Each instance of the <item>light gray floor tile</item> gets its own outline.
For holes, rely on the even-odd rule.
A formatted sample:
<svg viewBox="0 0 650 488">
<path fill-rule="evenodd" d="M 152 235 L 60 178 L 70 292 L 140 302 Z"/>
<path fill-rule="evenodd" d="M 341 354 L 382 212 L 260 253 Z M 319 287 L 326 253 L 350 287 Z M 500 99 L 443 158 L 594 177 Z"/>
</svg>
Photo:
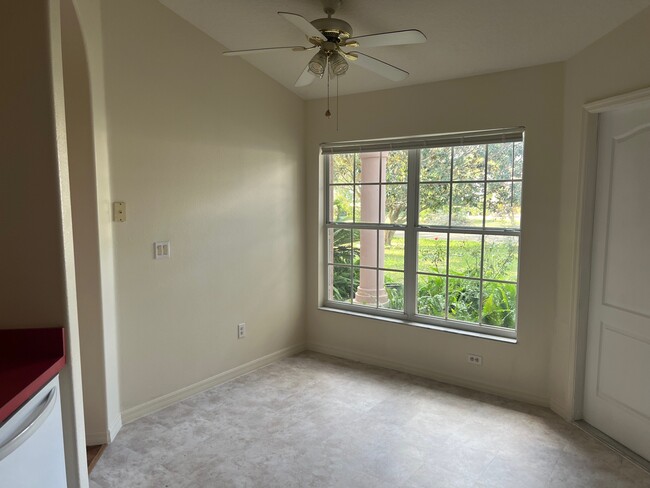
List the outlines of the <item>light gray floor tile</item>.
<svg viewBox="0 0 650 488">
<path fill-rule="evenodd" d="M 92 488 L 136 487 L 176 488 L 249 487 L 423 488 L 498 487 L 650 488 L 650 476 L 575 427 L 563 421 L 549 410 L 401 373 L 309 352 L 279 361 L 124 426 L 92 471 Z"/>
</svg>

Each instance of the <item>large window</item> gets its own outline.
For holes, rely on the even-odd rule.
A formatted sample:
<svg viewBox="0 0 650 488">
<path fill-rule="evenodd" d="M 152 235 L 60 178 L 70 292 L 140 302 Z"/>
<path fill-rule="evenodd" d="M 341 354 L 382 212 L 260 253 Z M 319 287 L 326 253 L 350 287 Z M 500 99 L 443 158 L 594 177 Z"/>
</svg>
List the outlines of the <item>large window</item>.
<svg viewBox="0 0 650 488">
<path fill-rule="evenodd" d="M 325 306 L 401 319 L 407 321 L 479 332 L 499 336 L 514 337 L 516 332 L 523 155 L 523 129 L 436 136 L 406 140 L 378 141 L 323 146 L 326 168 L 326 290 Z"/>
</svg>

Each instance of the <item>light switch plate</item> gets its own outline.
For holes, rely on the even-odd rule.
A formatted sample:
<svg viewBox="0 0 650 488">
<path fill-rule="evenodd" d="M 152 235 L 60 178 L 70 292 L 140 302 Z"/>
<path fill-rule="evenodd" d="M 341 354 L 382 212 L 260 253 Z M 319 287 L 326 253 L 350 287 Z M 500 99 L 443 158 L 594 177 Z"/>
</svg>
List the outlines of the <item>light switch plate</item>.
<svg viewBox="0 0 650 488">
<path fill-rule="evenodd" d="M 154 259 L 165 259 L 169 258 L 171 254 L 170 241 L 159 241 L 154 243 Z"/>
</svg>

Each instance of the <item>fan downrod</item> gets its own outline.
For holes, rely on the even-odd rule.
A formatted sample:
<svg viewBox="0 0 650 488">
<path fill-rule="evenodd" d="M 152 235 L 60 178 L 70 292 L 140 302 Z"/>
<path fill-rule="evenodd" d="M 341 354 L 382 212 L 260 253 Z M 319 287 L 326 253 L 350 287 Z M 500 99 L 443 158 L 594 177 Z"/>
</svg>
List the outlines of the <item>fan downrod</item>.
<svg viewBox="0 0 650 488">
<path fill-rule="evenodd" d="M 313 20 L 311 24 L 325 36 L 329 42 L 333 42 L 337 45 L 344 45 L 346 40 L 352 37 L 353 31 L 351 25 L 344 20 L 332 17 L 341 5 L 341 0 L 322 0 L 323 9 L 327 17 Z"/>
<path fill-rule="evenodd" d="M 323 8 L 324 12 L 330 17 L 340 8 L 341 4 L 341 0 L 322 0 Z"/>
</svg>

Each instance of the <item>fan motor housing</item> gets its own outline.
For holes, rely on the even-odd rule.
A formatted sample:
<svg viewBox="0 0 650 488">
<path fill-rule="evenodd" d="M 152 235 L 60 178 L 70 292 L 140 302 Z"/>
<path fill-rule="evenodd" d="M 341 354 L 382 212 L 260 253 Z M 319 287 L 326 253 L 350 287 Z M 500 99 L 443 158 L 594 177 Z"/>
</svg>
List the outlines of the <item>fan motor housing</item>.
<svg viewBox="0 0 650 488">
<path fill-rule="evenodd" d="M 351 37 L 353 32 L 350 24 L 340 19 L 330 17 L 313 20 L 311 24 L 330 40 L 336 39 L 339 42 L 344 41 Z"/>
</svg>

